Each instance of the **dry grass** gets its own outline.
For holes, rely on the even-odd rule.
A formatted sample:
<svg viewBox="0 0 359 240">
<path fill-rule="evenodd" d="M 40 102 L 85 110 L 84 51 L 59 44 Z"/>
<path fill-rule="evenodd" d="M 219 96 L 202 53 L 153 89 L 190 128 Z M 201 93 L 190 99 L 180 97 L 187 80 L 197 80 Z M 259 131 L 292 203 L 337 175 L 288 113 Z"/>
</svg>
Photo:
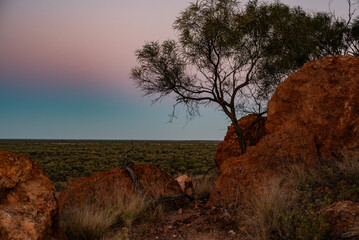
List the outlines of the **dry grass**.
<svg viewBox="0 0 359 240">
<path fill-rule="evenodd" d="M 271 181 L 264 185 L 260 192 L 249 197 L 249 203 L 239 210 L 239 226 L 242 227 L 247 239 L 257 240 L 278 239 L 327 239 L 330 230 L 327 223 L 319 210 L 340 199 L 345 200 L 350 200 L 358 192 L 357 187 L 359 179 L 359 148 L 358 150 L 342 152 L 342 156 L 335 158 L 322 159 L 321 165 L 314 168 L 298 164 L 287 167 L 286 171 L 281 176 Z M 355 224 L 349 231 L 344 234 L 343 238 L 354 238 L 359 236 L 359 224 Z M 338 189 L 337 183 L 341 181 L 348 182 L 346 188 Z"/>
<path fill-rule="evenodd" d="M 354 239 L 355 237 L 355 239 L 359 238 L 359 224 L 357 221 L 354 226 L 349 229 L 348 230 L 346 233 L 344 233 L 343 237 L 346 238 Z"/>
<path fill-rule="evenodd" d="M 323 184 L 324 178 L 323 178 L 318 170 L 307 166 L 298 164 L 293 164 L 295 165 L 288 166 L 285 173 L 284 174 L 286 177 L 289 185 L 293 186 L 295 188 L 302 188 L 307 185 L 320 184 L 318 185 Z"/>
<path fill-rule="evenodd" d="M 265 240 L 270 239 L 272 233 L 274 232 L 282 238 L 287 233 L 282 231 L 290 228 L 290 226 L 283 226 L 281 219 L 284 215 L 288 216 L 288 212 L 292 204 L 289 187 L 284 185 L 282 179 L 278 178 L 268 182 L 261 190 L 260 192 L 252 196 L 252 200 L 246 205 L 244 210 L 240 212 L 239 221 L 241 226 L 247 226 L 246 230 L 244 230 L 247 239 L 260 240 Z M 290 211 L 289 216 L 292 214 Z"/>
<path fill-rule="evenodd" d="M 116 223 L 117 219 L 116 215 L 110 212 L 97 207 L 93 205 L 84 205 L 77 209 L 72 210 L 67 212 L 63 215 L 60 223 L 62 228 L 67 235 L 69 239 L 77 240 L 84 239 L 98 239 L 110 231 L 112 226 Z"/>
<path fill-rule="evenodd" d="M 101 238 L 110 233 L 116 227 L 123 226 L 130 227 L 134 221 L 141 218 L 145 215 L 148 208 L 148 204 L 143 197 L 137 194 L 114 194 L 110 197 L 99 194 L 97 198 L 92 203 L 88 203 L 74 209 L 68 209 L 62 214 L 60 223 L 62 228 L 67 235 L 69 239 L 77 240 L 84 239 L 89 240 Z"/>
<path fill-rule="evenodd" d="M 193 177 L 194 187 L 194 197 L 197 201 L 198 200 L 208 199 L 212 189 L 213 184 L 216 178 L 216 172 L 212 172 L 208 174 L 203 176 L 204 175 L 198 175 Z"/>
<path fill-rule="evenodd" d="M 342 154 L 342 160 L 337 162 L 336 161 L 336 166 L 339 170 L 342 173 L 347 176 L 350 175 L 354 175 L 358 176 L 359 174 L 359 149 L 352 151 L 344 151 L 340 154 Z"/>
</svg>

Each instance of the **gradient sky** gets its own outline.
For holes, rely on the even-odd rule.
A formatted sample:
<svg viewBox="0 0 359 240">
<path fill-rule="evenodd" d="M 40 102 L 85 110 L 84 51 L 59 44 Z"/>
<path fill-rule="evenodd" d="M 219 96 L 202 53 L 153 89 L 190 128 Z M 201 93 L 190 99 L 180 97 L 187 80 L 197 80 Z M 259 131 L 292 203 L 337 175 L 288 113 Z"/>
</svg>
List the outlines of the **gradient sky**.
<svg viewBox="0 0 359 240">
<path fill-rule="evenodd" d="M 171 99 L 167 99 L 158 104 L 151 105 L 151 100 L 141 95 L 129 78 L 130 69 L 137 64 L 133 53 L 147 41 L 158 40 L 162 41 L 176 36 L 171 24 L 179 14 L 191 1 L 181 0 L 62 0 L 0 0 L 0 138 L 61 139 L 157 139 L 181 140 L 223 139 L 228 123 L 223 113 L 210 108 L 201 110 L 202 116 L 187 123 L 185 112 L 179 109 L 179 118 L 170 123 L 168 115 L 171 111 Z M 299 5 L 306 10 L 328 11 L 329 2 L 325 0 L 288 0 L 283 2 L 292 6 Z M 339 15 L 345 16 L 346 10 L 345 0 L 334 0 L 331 7 Z"/>
</svg>

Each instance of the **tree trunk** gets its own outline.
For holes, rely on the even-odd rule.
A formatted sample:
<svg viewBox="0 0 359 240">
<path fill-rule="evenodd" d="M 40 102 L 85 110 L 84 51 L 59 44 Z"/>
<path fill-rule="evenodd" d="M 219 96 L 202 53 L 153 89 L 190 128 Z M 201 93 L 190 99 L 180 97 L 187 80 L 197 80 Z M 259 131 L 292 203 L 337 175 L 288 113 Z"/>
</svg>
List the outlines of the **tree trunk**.
<svg viewBox="0 0 359 240">
<path fill-rule="evenodd" d="M 257 137 L 257 133 L 259 128 L 259 124 L 261 117 L 265 112 L 261 114 L 257 114 L 257 118 L 245 129 L 246 135 L 250 142 L 250 146 L 252 146 L 256 145 L 256 143 L 255 141 Z M 249 131 L 251 128 L 255 126 L 256 124 L 256 128 L 254 132 L 254 136 L 251 135 Z"/>
<path fill-rule="evenodd" d="M 236 118 L 232 118 L 231 120 L 235 130 L 235 132 L 237 136 L 240 148 L 241 148 L 242 153 L 243 155 L 246 151 L 246 143 L 244 137 L 244 133 L 242 129 L 240 127 L 238 123 L 238 120 Z"/>
</svg>

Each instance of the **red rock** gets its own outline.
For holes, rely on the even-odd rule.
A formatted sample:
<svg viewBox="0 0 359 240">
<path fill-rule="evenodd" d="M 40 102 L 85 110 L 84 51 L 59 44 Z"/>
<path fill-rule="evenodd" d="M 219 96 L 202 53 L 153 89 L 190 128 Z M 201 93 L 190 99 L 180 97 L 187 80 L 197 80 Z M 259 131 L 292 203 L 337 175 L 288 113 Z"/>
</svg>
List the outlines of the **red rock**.
<svg viewBox="0 0 359 240">
<path fill-rule="evenodd" d="M 210 198 L 210 204 L 218 204 L 230 206 L 234 206 L 244 200 L 256 190 L 262 184 L 283 171 L 285 166 L 293 164 L 306 164 L 310 166 L 315 166 L 317 157 L 316 148 L 314 141 L 314 137 L 308 132 L 302 132 L 302 136 L 301 134 L 289 131 L 264 136 L 260 142 L 255 146 L 248 148 L 245 154 L 237 158 L 231 158 L 225 161 L 219 169 L 217 178 L 213 186 Z"/>
<path fill-rule="evenodd" d="M 42 170 L 40 164 L 23 155 L 11 153 L 4 151 L 0 151 L 0 227 L 2 239 L 42 240 L 53 239 L 67 239 L 61 230 L 58 223 L 58 208 L 55 196 L 55 190 L 53 184 Z"/>
<path fill-rule="evenodd" d="M 359 94 L 359 57 L 347 55 L 321 59 L 316 61 L 307 63 L 299 70 L 291 75 L 283 82 L 278 87 L 268 105 L 268 116 L 266 126 L 267 134 L 277 133 L 287 129 L 295 129 L 299 132 L 302 128 L 309 131 L 315 136 L 315 143 L 321 156 L 332 154 L 336 150 L 343 148 L 350 149 L 356 148 L 359 144 L 359 102 L 358 98 Z"/>
<path fill-rule="evenodd" d="M 314 167 L 319 164 L 318 157 L 336 154 L 338 150 L 359 148 L 359 57 L 350 56 L 346 55 L 322 59 L 312 62 L 306 63 L 301 69 L 294 73 L 279 85 L 268 105 L 268 114 L 266 124 L 266 135 L 260 139 L 256 146 L 249 147 L 246 153 L 240 156 L 232 157 L 232 149 L 220 166 L 217 179 L 214 184 L 211 194 L 209 204 L 223 204 L 234 205 L 244 200 L 246 196 L 260 187 L 262 183 L 279 174 L 287 167 L 292 164 L 304 164 Z"/>
<path fill-rule="evenodd" d="M 233 124 L 228 127 L 226 135 L 223 142 L 221 142 L 218 146 L 215 157 L 216 165 L 218 168 L 222 164 L 224 160 L 232 157 L 236 157 L 241 156 L 242 152 L 239 146 L 238 139 L 237 134 L 236 136 L 235 130 Z M 265 128 L 266 117 L 260 117 L 258 124 L 253 124 L 253 126 L 249 127 L 253 122 L 257 120 L 257 116 L 254 114 L 250 114 L 238 120 L 239 126 L 243 129 L 248 129 L 249 134 L 254 138 L 255 145 L 266 133 Z M 246 133 L 245 138 L 246 145 L 250 147 L 250 141 L 248 136 Z"/>
<path fill-rule="evenodd" d="M 111 198 L 114 194 L 121 193 L 127 193 L 129 194 L 134 193 L 134 184 L 127 170 L 121 169 L 112 169 L 105 172 L 98 172 L 89 177 L 83 177 L 75 179 L 60 193 L 59 200 L 60 211 L 66 208 L 79 205 L 94 198 L 102 198 L 106 197 Z M 168 174 L 157 167 L 149 165 L 135 165 L 133 168 L 135 174 L 137 175 L 140 186 L 143 190 L 147 197 L 153 200 L 163 196 L 167 196 L 182 193 L 181 188 L 177 181 Z"/>
<path fill-rule="evenodd" d="M 351 239 L 355 239 L 353 237 L 359 238 L 359 203 L 354 203 L 350 201 L 342 201 L 334 203 L 322 210 L 324 214 L 326 221 L 330 224 L 331 234 L 332 239 L 341 239 L 347 237 L 351 237 Z"/>
</svg>

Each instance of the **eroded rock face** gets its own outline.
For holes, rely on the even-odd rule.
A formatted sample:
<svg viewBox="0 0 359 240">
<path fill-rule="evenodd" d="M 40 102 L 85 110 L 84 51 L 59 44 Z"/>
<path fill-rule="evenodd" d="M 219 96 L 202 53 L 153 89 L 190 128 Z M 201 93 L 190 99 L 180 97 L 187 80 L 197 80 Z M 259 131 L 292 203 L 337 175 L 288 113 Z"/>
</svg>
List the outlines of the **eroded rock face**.
<svg viewBox="0 0 359 240">
<path fill-rule="evenodd" d="M 44 173 L 40 165 L 36 162 L 25 156 L 4 151 L 0 151 L 0 227 L 2 239 L 43 240 L 48 239 L 66 239 L 59 226 L 57 220 L 58 211 L 54 185 Z"/>
<path fill-rule="evenodd" d="M 317 145 L 318 153 L 322 156 L 333 153 L 334 151 L 342 148 L 353 149 L 359 145 L 359 102 L 358 98 L 359 94 L 359 58 L 353 56 L 347 55 L 321 59 L 316 61 L 307 63 L 299 70 L 291 75 L 283 82 L 278 87 L 268 105 L 268 116 L 266 127 L 268 134 L 277 133 L 287 129 L 308 130 L 315 136 L 315 144 Z"/>
<path fill-rule="evenodd" d="M 223 142 L 220 143 L 217 148 L 215 158 L 216 162 L 216 166 L 219 167 L 227 159 L 233 157 L 237 157 L 242 154 L 238 141 L 238 138 L 235 132 L 235 130 L 232 123 L 232 125 L 228 126 L 227 132 Z M 239 126 L 243 129 L 248 129 L 248 132 L 253 139 L 255 144 L 263 137 L 266 133 L 265 127 L 266 117 L 260 117 L 258 120 L 256 114 L 250 114 L 238 120 Z M 251 145 L 248 134 L 245 134 L 245 141 L 247 146 Z"/>
<path fill-rule="evenodd" d="M 89 177 L 83 177 L 75 179 L 68 185 L 66 189 L 62 191 L 59 197 L 59 201 L 60 211 L 73 206 L 79 205 L 84 202 L 87 202 L 93 198 L 103 197 L 104 196 L 111 197 L 115 193 L 126 193 L 130 194 L 134 192 L 134 184 L 127 170 L 123 169 L 112 169 L 105 172 L 98 172 Z M 149 165 L 135 165 L 133 168 L 134 172 L 137 176 L 140 186 L 148 198 L 154 200 L 160 197 L 182 193 L 181 187 L 175 179 L 165 172 L 157 167 Z"/>
<path fill-rule="evenodd" d="M 301 69 L 294 73 L 279 85 L 268 105 L 268 112 L 266 124 L 266 135 L 260 139 L 256 146 L 249 147 L 244 155 L 225 159 L 219 169 L 218 175 L 211 194 L 210 203 L 215 204 L 235 203 L 244 199 L 245 195 L 259 187 L 272 176 L 279 174 L 287 167 L 292 164 L 304 164 L 314 167 L 318 164 L 319 157 L 335 154 L 340 149 L 353 149 L 359 146 L 359 57 L 348 56 L 337 56 L 306 63 Z"/>
</svg>

